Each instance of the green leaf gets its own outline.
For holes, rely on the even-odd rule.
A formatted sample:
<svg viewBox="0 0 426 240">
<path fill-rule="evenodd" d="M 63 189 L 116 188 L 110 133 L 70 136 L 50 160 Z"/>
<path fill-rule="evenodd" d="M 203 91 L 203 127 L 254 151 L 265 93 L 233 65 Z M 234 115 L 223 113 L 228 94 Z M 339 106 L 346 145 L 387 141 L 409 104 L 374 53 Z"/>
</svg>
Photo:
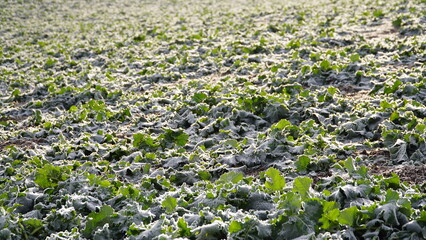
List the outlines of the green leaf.
<svg viewBox="0 0 426 240">
<path fill-rule="evenodd" d="M 177 224 L 177 225 L 179 229 L 179 236 L 182 237 L 189 237 L 193 234 L 191 234 L 191 230 L 188 226 L 187 222 L 183 219 L 185 218 L 179 218 Z"/>
<path fill-rule="evenodd" d="M 219 183 L 234 183 L 234 184 L 239 182 L 240 181 L 244 178 L 242 173 L 232 171 L 227 173 L 222 174 L 218 180 L 216 181 Z"/>
<path fill-rule="evenodd" d="M 394 111 L 391 115 L 390 117 L 390 121 L 394 122 L 392 121 L 399 119 L 400 117 L 399 113 L 396 111 Z"/>
<path fill-rule="evenodd" d="M 149 159 L 153 160 L 157 157 L 155 153 L 146 153 L 145 156 L 148 160 Z"/>
<path fill-rule="evenodd" d="M 14 90 L 11 95 L 13 96 L 11 97 L 18 97 L 19 96 L 21 92 L 20 89 L 14 89 Z"/>
<path fill-rule="evenodd" d="M 372 90 L 367 94 L 372 95 L 373 95 L 377 93 L 378 91 L 384 87 L 384 84 L 382 83 L 378 83 L 380 84 L 375 84 Z"/>
<path fill-rule="evenodd" d="M 167 209 L 165 210 L 169 213 L 173 212 L 173 211 L 176 207 L 177 206 L 177 202 L 176 198 L 169 196 L 167 196 L 165 200 L 162 202 L 162 206 Z"/>
<path fill-rule="evenodd" d="M 234 139 L 228 139 L 223 142 L 224 145 L 228 145 L 233 147 L 237 147 L 238 145 L 238 141 Z"/>
<path fill-rule="evenodd" d="M 395 191 L 391 189 L 389 189 L 386 191 L 385 202 L 387 203 L 394 202 L 398 201 L 400 197 L 398 192 Z"/>
<path fill-rule="evenodd" d="M 355 166 L 352 158 L 350 157 L 344 162 L 344 167 L 349 171 L 347 172 L 352 173 L 356 171 L 356 167 Z"/>
<path fill-rule="evenodd" d="M 420 213 L 419 218 L 418 216 L 417 221 L 421 221 L 426 223 L 426 210 L 422 210 Z"/>
<path fill-rule="evenodd" d="M 143 35 L 141 34 L 137 36 L 132 39 L 136 42 L 146 41 L 144 40 L 146 40 L 146 35 Z"/>
<path fill-rule="evenodd" d="M 302 65 L 301 72 L 303 74 L 305 74 L 310 72 L 311 71 L 311 67 L 308 65 L 304 65 L 303 67 Z"/>
<path fill-rule="evenodd" d="M 397 91 L 400 85 L 402 85 L 402 82 L 400 80 L 396 80 L 392 86 L 391 87 L 387 86 L 385 87 L 384 92 L 386 94 L 393 93 Z"/>
<path fill-rule="evenodd" d="M 273 125 L 272 125 L 271 129 L 277 129 L 281 130 L 288 126 L 292 125 L 291 124 L 288 120 L 284 119 L 282 119 L 277 123 L 276 123 Z"/>
<path fill-rule="evenodd" d="M 325 229 L 329 229 L 333 227 L 333 226 L 337 221 L 340 214 L 339 208 L 337 203 L 333 201 L 329 202 L 324 202 L 323 205 L 323 214 L 319 221 L 323 223 L 322 228 Z"/>
<path fill-rule="evenodd" d="M 357 53 L 356 53 L 352 55 L 351 56 L 350 58 L 351 62 L 356 62 L 360 60 L 360 55 Z"/>
<path fill-rule="evenodd" d="M 52 67 L 57 61 L 57 60 L 49 58 L 48 58 L 45 63 L 45 66 L 48 68 Z"/>
<path fill-rule="evenodd" d="M 302 201 L 300 195 L 296 193 L 292 192 L 285 193 L 287 194 L 282 195 L 281 199 L 282 199 L 280 203 L 279 204 L 279 208 L 288 210 L 291 214 L 295 214 L 298 212 L 302 205 Z"/>
<path fill-rule="evenodd" d="M 212 176 L 208 171 L 202 170 L 198 172 L 198 176 L 203 180 L 207 180 L 211 179 Z"/>
<path fill-rule="evenodd" d="M 311 160 L 308 156 L 302 155 L 303 156 L 299 156 L 298 160 L 295 163 L 295 164 L 297 171 L 306 171 L 308 166 L 309 165 Z"/>
<path fill-rule="evenodd" d="M 87 104 L 88 108 L 95 111 L 100 112 L 98 111 L 103 111 L 105 108 L 105 104 L 104 102 L 99 100 L 99 101 L 91 99 Z"/>
<path fill-rule="evenodd" d="M 141 133 L 137 133 L 133 135 L 133 146 L 137 148 L 153 147 L 157 147 L 158 146 L 155 142 L 154 144 L 154 139 L 149 136 L 149 135 Z"/>
<path fill-rule="evenodd" d="M 270 71 L 275 73 L 276 72 L 283 66 L 277 65 L 274 66 L 272 66 L 270 70 Z"/>
<path fill-rule="evenodd" d="M 204 93 L 200 92 L 202 93 L 195 93 L 192 98 L 192 100 L 198 103 L 203 102 L 208 96 Z"/>
<path fill-rule="evenodd" d="M 63 181 L 67 179 L 68 177 L 67 173 L 68 171 L 69 170 L 64 167 L 54 166 L 50 164 L 46 164 L 41 168 L 36 171 L 35 179 L 34 182 L 42 188 L 52 188 L 57 186 L 59 181 Z"/>
<path fill-rule="evenodd" d="M 313 181 L 311 178 L 307 177 L 298 177 L 294 180 L 293 185 L 293 192 L 296 192 L 300 194 L 303 200 L 309 197 L 309 192 L 311 184 Z"/>
<path fill-rule="evenodd" d="M 87 237 L 91 235 L 96 229 L 104 226 L 105 224 L 110 222 L 114 211 L 112 207 L 105 205 L 100 208 L 99 212 L 94 212 L 90 213 L 87 217 L 87 221 L 85 229 L 83 230 L 83 234 Z"/>
<path fill-rule="evenodd" d="M 392 177 L 383 179 L 383 182 L 388 186 L 394 189 L 400 188 L 399 187 L 401 183 L 399 177 L 399 176 L 394 173 L 391 173 Z"/>
<path fill-rule="evenodd" d="M 339 90 L 337 88 L 333 87 L 329 87 L 328 86 L 327 91 L 330 95 L 335 95 Z"/>
<path fill-rule="evenodd" d="M 385 100 L 384 100 L 380 102 L 380 106 L 384 109 L 391 108 L 394 106 L 392 104 Z"/>
<path fill-rule="evenodd" d="M 183 146 L 188 142 L 189 136 L 189 135 L 185 133 L 182 133 L 175 138 L 175 143 L 179 146 Z"/>
<path fill-rule="evenodd" d="M 239 232 L 242 228 L 242 224 L 240 222 L 236 221 L 231 221 L 231 223 L 230 223 L 228 231 L 232 234 L 233 233 Z"/>
<path fill-rule="evenodd" d="M 400 17 L 396 18 L 396 19 L 392 21 L 392 25 L 397 28 L 401 27 L 402 23 L 402 17 Z"/>
<path fill-rule="evenodd" d="M 330 70 L 331 68 L 331 63 L 327 60 L 323 60 L 320 64 L 320 66 L 321 70 L 326 71 Z"/>
<path fill-rule="evenodd" d="M 364 178 L 366 178 L 368 174 L 368 168 L 364 165 L 360 167 L 358 168 L 360 169 L 356 170 L 356 172 L 357 174 Z"/>
<path fill-rule="evenodd" d="M 271 167 L 264 173 L 272 180 L 270 181 L 266 181 L 265 183 L 265 187 L 270 189 L 274 191 L 278 191 L 282 190 L 285 186 L 285 180 L 283 176 L 282 177 L 280 171 L 276 169 Z"/>
<path fill-rule="evenodd" d="M 373 11 L 373 16 L 379 18 L 383 17 L 384 15 L 383 11 L 379 9 L 377 9 Z"/>
<path fill-rule="evenodd" d="M 340 212 L 340 216 L 339 214 L 338 220 L 341 225 L 348 225 L 351 227 L 353 227 L 355 223 L 356 219 L 356 217 L 359 211 L 357 207 L 356 206 L 352 206 L 354 207 L 347 208 L 341 211 Z"/>
<path fill-rule="evenodd" d="M 27 225 L 25 226 L 33 229 L 36 229 L 43 226 L 43 222 L 41 220 L 33 218 L 29 218 L 31 219 L 27 219 L 23 221 L 24 225 Z"/>
<path fill-rule="evenodd" d="M 126 185 L 128 186 L 123 186 L 119 188 L 119 192 L 124 196 L 128 198 L 131 198 L 136 199 L 139 195 L 139 190 L 135 188 L 130 185 Z"/>
<path fill-rule="evenodd" d="M 42 119 L 42 114 L 40 110 L 35 110 L 34 113 L 34 119 L 33 117 L 34 121 L 34 125 L 35 124 L 37 125 L 41 123 Z"/>
<path fill-rule="evenodd" d="M 161 136 L 163 137 L 165 141 L 174 143 L 178 146 L 184 146 L 187 142 L 189 138 L 189 135 L 187 134 L 181 129 L 176 130 L 172 129 L 164 129 L 165 132 L 166 133 Z"/>
</svg>

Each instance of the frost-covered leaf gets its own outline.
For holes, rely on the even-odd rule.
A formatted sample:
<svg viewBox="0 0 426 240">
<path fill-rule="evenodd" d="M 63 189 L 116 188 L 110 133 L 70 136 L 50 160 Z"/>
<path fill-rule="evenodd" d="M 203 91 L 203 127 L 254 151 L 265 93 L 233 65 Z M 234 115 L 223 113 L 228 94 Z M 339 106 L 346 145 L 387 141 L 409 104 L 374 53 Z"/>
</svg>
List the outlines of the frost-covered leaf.
<svg viewBox="0 0 426 240">
<path fill-rule="evenodd" d="M 221 239 L 226 238 L 226 229 L 222 222 L 217 221 L 213 221 L 215 222 L 209 224 L 203 225 L 192 230 L 192 233 L 196 235 L 196 239 L 199 240 L 206 240 Z"/>
<path fill-rule="evenodd" d="M 392 226 L 399 226 L 398 213 L 397 215 L 398 210 L 398 206 L 394 202 L 392 203 L 388 203 L 384 205 L 378 207 L 374 212 L 377 218 L 383 219 L 385 222 L 386 223 Z"/>
<path fill-rule="evenodd" d="M 409 159 L 407 153 L 407 143 L 404 141 L 400 139 L 398 139 L 395 143 L 395 144 L 390 147 L 389 150 L 391 157 L 392 160 L 398 163 L 401 163 L 406 161 Z"/>
</svg>

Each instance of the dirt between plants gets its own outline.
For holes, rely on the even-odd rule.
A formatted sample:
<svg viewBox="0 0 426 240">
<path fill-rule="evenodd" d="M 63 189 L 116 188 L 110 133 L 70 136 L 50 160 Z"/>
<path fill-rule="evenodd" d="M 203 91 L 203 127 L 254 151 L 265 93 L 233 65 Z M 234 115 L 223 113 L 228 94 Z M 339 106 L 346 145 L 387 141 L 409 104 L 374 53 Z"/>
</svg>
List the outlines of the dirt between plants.
<svg viewBox="0 0 426 240">
<path fill-rule="evenodd" d="M 369 96 L 369 91 L 363 90 L 359 90 L 361 91 L 353 92 L 347 92 L 345 96 L 347 98 L 351 100 L 358 101 L 364 101 L 373 99 Z"/>
<path fill-rule="evenodd" d="M 0 151 L 1 151 L 8 146 L 14 145 L 18 147 L 25 147 L 31 149 L 33 149 L 38 145 L 45 142 L 45 140 L 40 138 L 34 138 L 30 139 L 22 139 L 14 140 L 0 141 Z"/>
<path fill-rule="evenodd" d="M 386 177 L 390 177 L 392 173 L 397 174 L 400 178 L 401 181 L 407 182 L 411 184 L 426 184 L 426 164 L 417 166 L 409 165 L 395 165 L 391 166 L 387 165 L 388 160 L 390 159 L 390 155 L 388 151 L 383 149 L 375 149 L 371 150 L 365 150 L 359 153 L 361 155 L 366 155 L 369 159 L 373 161 L 373 164 L 369 165 L 369 173 L 376 175 L 382 175 Z"/>
<path fill-rule="evenodd" d="M 400 178 L 401 181 L 403 181 L 407 182 L 411 184 L 426 184 L 426 164 L 418 166 L 407 165 L 403 165 L 387 166 L 380 164 L 373 164 L 370 168 L 369 172 L 372 174 L 378 175 L 382 175 L 386 177 L 390 177 L 392 173 L 393 173 L 397 174 Z"/>
<path fill-rule="evenodd" d="M 388 38 L 399 37 L 397 28 L 394 27 L 391 22 L 384 22 L 384 23 L 359 29 L 358 32 L 366 39 L 370 40 L 375 39 L 379 39 L 379 40 Z"/>
<path fill-rule="evenodd" d="M 30 116 L 0 116 L 0 121 L 22 121 L 28 118 Z"/>
</svg>

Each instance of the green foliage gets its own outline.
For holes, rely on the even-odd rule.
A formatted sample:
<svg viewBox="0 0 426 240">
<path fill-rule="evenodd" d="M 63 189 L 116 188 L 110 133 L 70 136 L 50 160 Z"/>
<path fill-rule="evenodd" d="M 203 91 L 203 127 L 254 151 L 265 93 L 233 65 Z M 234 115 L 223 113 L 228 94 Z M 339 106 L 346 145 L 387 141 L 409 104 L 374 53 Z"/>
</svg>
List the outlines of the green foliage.
<svg viewBox="0 0 426 240">
<path fill-rule="evenodd" d="M 184 218 L 179 218 L 177 224 L 177 225 L 179 229 L 179 236 L 182 237 L 188 237 L 192 236 L 191 229 L 189 228 L 187 223 Z"/>
<path fill-rule="evenodd" d="M 226 184 L 227 183 L 231 183 L 235 184 L 242 180 L 243 180 L 244 177 L 242 173 L 238 172 L 231 171 L 231 172 L 226 173 L 222 174 L 218 180 L 215 182 L 220 183 Z"/>
<path fill-rule="evenodd" d="M 203 93 L 195 93 L 192 98 L 192 100 L 198 103 L 202 102 L 208 97 L 207 94 Z"/>
<path fill-rule="evenodd" d="M 377 9 L 373 11 L 373 16 L 378 18 L 382 18 L 384 15 L 383 11 L 379 9 Z"/>
<path fill-rule="evenodd" d="M 323 60 L 320 64 L 320 69 L 324 71 L 327 71 L 331 69 L 331 63 L 327 60 Z"/>
<path fill-rule="evenodd" d="M 166 211 L 170 213 L 173 212 L 177 205 L 177 201 L 176 198 L 169 196 L 168 196 L 162 201 L 161 205 L 166 209 Z"/>
<path fill-rule="evenodd" d="M 357 207 L 353 206 L 354 207 L 347 208 L 341 211 L 338 217 L 338 220 L 341 225 L 347 225 L 351 227 L 353 227 L 356 223 L 357 218 L 359 214 L 359 211 Z"/>
<path fill-rule="evenodd" d="M 207 171 L 202 170 L 198 172 L 198 176 L 203 180 L 207 180 L 211 179 L 212 175 Z"/>
<path fill-rule="evenodd" d="M 20 89 L 14 89 L 11 95 L 11 97 L 15 98 L 19 97 L 19 96 L 21 93 Z"/>
<path fill-rule="evenodd" d="M 158 147 L 158 145 L 153 138 L 149 135 L 141 133 L 137 133 L 133 135 L 133 146 L 139 148 L 149 148 L 153 147 L 154 148 Z"/>
<path fill-rule="evenodd" d="M 93 212 L 89 214 L 88 213 L 86 225 L 83 231 L 84 236 L 89 236 L 97 229 L 102 227 L 106 224 L 111 222 L 113 216 L 114 210 L 110 206 L 106 205 L 100 208 L 99 212 Z"/>
<path fill-rule="evenodd" d="M 270 181 L 266 181 L 265 183 L 265 187 L 272 190 L 273 191 L 282 191 L 285 186 L 285 180 L 283 176 L 282 177 L 280 171 L 274 168 L 269 168 L 265 173 L 270 179 Z"/>
<path fill-rule="evenodd" d="M 351 62 L 356 62 L 360 60 L 360 55 L 357 53 L 352 55 L 351 56 L 350 58 Z"/>
<path fill-rule="evenodd" d="M 400 28 L 402 24 L 402 17 L 397 17 L 396 19 L 392 21 L 392 25 L 397 28 Z"/>
<path fill-rule="evenodd" d="M 182 130 L 164 129 L 165 133 L 161 136 L 165 141 L 173 143 L 177 145 L 178 146 L 183 146 L 188 142 L 189 136 L 188 134 L 187 134 Z"/>
<path fill-rule="evenodd" d="M 276 129 L 281 130 L 287 127 L 288 126 L 292 125 L 291 124 L 288 120 L 284 119 L 281 119 L 279 122 L 274 124 L 271 128 L 272 129 Z"/>
<path fill-rule="evenodd" d="M 37 169 L 34 182 L 40 187 L 43 188 L 53 188 L 57 186 L 60 181 L 65 181 L 68 177 L 68 175 L 69 171 L 67 167 L 64 167 L 54 166 L 50 164 L 46 164 L 41 168 Z"/>
<path fill-rule="evenodd" d="M 312 179 L 308 177 L 296 177 L 293 183 L 293 191 L 299 193 L 303 200 L 309 197 L 310 187 L 312 183 Z"/>
<path fill-rule="evenodd" d="M 302 155 L 304 156 L 299 156 L 298 160 L 295 163 L 295 164 L 297 171 L 305 171 L 307 170 L 309 165 L 311 161 L 311 159 L 307 156 Z"/>
<path fill-rule="evenodd" d="M 340 211 L 336 202 L 323 202 L 323 212 L 322 217 L 318 220 L 323 223 L 321 227 L 324 229 L 330 229 L 334 227 L 339 219 L 340 213 Z M 343 221 L 344 221 L 348 220 L 346 215 L 341 220 L 344 219 Z M 346 213 L 347 216 L 348 214 L 350 213 Z"/>
<path fill-rule="evenodd" d="M 344 163 L 344 167 L 346 168 L 349 173 L 353 173 L 357 170 L 356 169 L 354 162 L 353 163 L 353 158 L 348 158 Z"/>
<path fill-rule="evenodd" d="M 230 234 L 238 232 L 242 230 L 242 224 L 240 222 L 236 221 L 231 221 L 229 225 L 228 231 L 230 232 L 228 233 L 232 233 Z"/>
</svg>

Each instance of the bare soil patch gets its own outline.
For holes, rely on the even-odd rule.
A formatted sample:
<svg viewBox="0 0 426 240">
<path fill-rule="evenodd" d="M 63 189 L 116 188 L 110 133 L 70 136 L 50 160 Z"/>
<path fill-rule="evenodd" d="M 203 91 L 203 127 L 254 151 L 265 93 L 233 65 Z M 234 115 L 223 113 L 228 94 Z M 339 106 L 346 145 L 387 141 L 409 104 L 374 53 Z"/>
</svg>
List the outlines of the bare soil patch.
<svg viewBox="0 0 426 240">
<path fill-rule="evenodd" d="M 0 121 L 22 121 L 28 118 L 30 116 L 0 116 Z"/>
<path fill-rule="evenodd" d="M 14 145 L 18 147 L 25 148 L 34 149 L 38 145 L 45 142 L 45 140 L 41 138 L 30 138 L 32 139 L 27 139 L 9 140 L 0 142 L 0 151 L 1 151 L 8 146 Z"/>
<path fill-rule="evenodd" d="M 370 168 L 370 174 L 381 175 L 385 176 L 386 177 L 390 177 L 392 173 L 394 173 L 398 175 L 402 181 L 404 181 L 413 184 L 426 184 L 426 165 L 415 166 L 409 165 L 404 165 L 386 166 L 382 164 L 373 164 Z"/>
<path fill-rule="evenodd" d="M 360 29 L 359 28 L 357 32 L 361 34 L 365 39 L 370 40 L 377 39 L 382 40 L 387 38 L 398 37 L 399 37 L 398 30 L 393 26 L 391 22 L 384 22 L 384 23 L 376 25 L 371 25 Z"/>
<path fill-rule="evenodd" d="M 361 90 L 357 91 L 347 91 L 345 95 L 344 96 L 348 99 L 356 101 L 361 101 L 372 100 L 371 96 L 369 95 L 369 91 L 365 90 Z"/>
</svg>

